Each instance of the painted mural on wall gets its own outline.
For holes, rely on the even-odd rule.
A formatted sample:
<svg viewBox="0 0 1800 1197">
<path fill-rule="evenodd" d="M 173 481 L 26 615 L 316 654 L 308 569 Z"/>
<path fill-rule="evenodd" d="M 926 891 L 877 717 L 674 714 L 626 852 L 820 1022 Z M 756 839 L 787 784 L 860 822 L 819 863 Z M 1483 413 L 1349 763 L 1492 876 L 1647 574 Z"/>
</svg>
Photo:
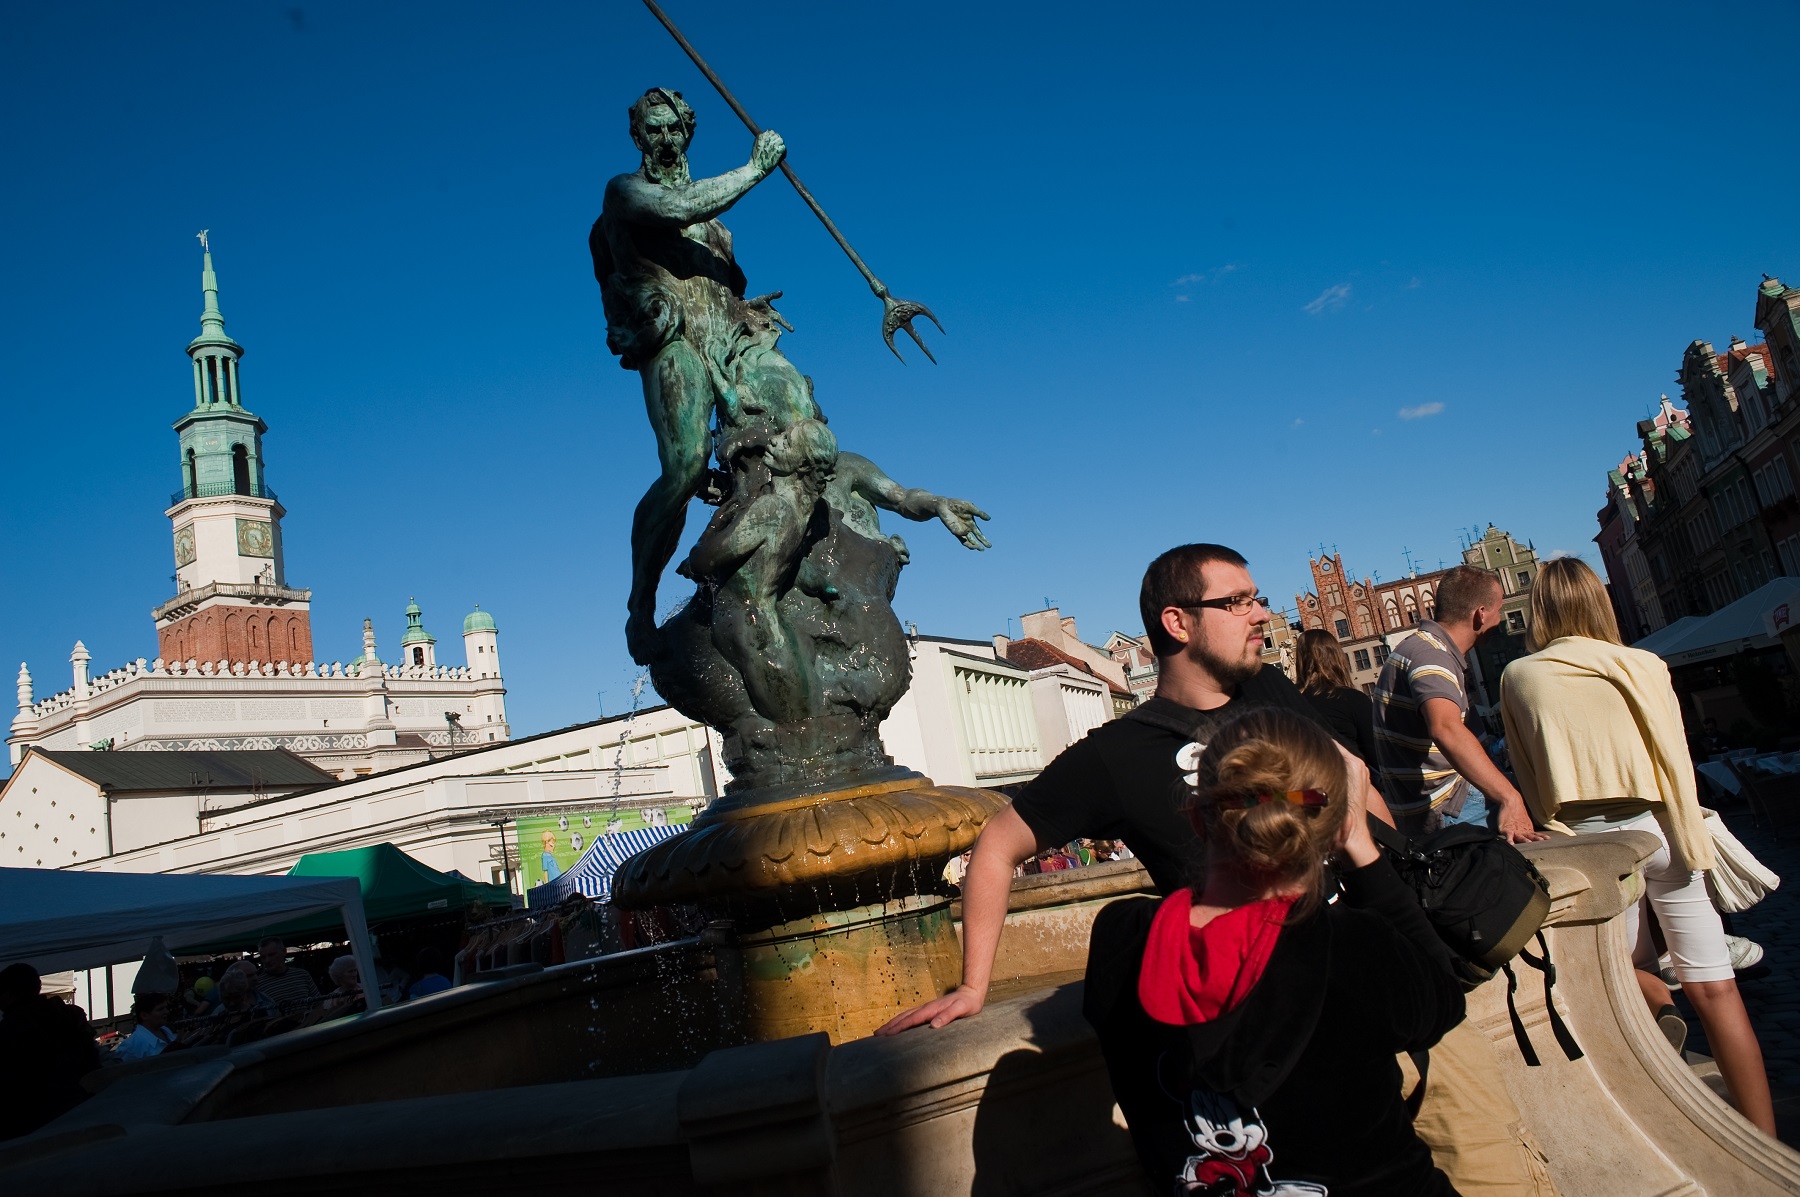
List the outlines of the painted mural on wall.
<svg viewBox="0 0 1800 1197">
<path fill-rule="evenodd" d="M 519 850 L 521 872 L 526 890 L 554 879 L 578 860 L 599 835 L 637 830 L 649 826 L 685 825 L 692 819 L 692 811 L 686 805 L 663 808 L 634 808 L 614 810 L 609 806 L 578 812 L 520 818 L 514 824 Z"/>
</svg>

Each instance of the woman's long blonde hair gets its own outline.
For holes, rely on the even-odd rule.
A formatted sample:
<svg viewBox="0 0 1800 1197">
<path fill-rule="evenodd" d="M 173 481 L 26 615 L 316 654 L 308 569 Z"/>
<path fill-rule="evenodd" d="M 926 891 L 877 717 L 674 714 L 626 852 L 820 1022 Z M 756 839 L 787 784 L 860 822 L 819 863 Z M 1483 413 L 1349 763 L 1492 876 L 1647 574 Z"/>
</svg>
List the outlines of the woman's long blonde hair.
<svg viewBox="0 0 1800 1197">
<path fill-rule="evenodd" d="M 1348 810 L 1349 773 L 1336 744 L 1321 727 L 1293 711 L 1267 708 L 1248 711 L 1217 728 L 1202 752 L 1197 769 L 1191 819 L 1208 850 L 1209 866 L 1231 868 L 1251 887 L 1300 894 L 1292 915 L 1302 916 L 1321 900 L 1325 861 L 1335 848 Z M 1304 790 L 1322 791 L 1329 799 L 1324 807 L 1304 807 L 1282 799 L 1282 794 Z M 1274 798 L 1244 807 L 1241 801 L 1254 797 Z"/>
<path fill-rule="evenodd" d="M 1619 645 L 1624 644 L 1605 586 L 1590 567 L 1577 558 L 1560 558 L 1544 563 L 1535 579 L 1530 600 L 1527 642 L 1531 651 L 1538 651 L 1555 639 L 1570 636 L 1586 637 Z"/>
</svg>

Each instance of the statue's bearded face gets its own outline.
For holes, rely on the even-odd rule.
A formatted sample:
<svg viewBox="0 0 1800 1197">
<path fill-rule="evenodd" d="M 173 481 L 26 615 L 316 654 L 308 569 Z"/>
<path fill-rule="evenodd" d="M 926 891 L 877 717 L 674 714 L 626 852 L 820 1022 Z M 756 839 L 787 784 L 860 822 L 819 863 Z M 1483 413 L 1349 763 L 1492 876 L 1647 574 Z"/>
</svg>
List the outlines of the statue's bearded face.
<svg viewBox="0 0 1800 1197">
<path fill-rule="evenodd" d="M 635 132 L 635 140 L 649 163 L 660 171 L 669 171 L 679 167 L 690 139 L 678 115 L 668 107 L 654 107 L 645 113 L 641 124 Z"/>
</svg>

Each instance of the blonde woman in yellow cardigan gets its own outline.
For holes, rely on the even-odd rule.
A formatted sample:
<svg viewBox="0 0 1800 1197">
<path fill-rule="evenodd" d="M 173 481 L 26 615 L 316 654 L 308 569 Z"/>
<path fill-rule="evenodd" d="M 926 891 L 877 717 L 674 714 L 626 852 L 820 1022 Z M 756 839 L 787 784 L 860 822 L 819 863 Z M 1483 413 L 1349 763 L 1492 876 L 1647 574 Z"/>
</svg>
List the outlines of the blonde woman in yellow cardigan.
<svg viewBox="0 0 1800 1197">
<path fill-rule="evenodd" d="M 1651 653 L 1623 646 L 1604 586 L 1588 566 L 1572 557 L 1546 563 L 1532 586 L 1529 634 L 1533 654 L 1509 664 L 1501 679 L 1501 710 L 1520 792 L 1538 825 L 1567 835 L 1634 829 L 1658 836 L 1663 846 L 1644 865 L 1646 897 L 1626 916 L 1641 990 L 1654 1013 L 1673 1012 L 1668 991 L 1656 974 L 1657 952 L 1641 910 L 1647 902 L 1663 931 L 1674 969 L 1704 1028 L 1724 1081 L 1739 1112 L 1771 1136 L 1775 1131 L 1773 1108 L 1759 1044 L 1738 990 L 1722 923 L 1706 891 L 1703 872 L 1716 866 L 1712 843 L 1704 826 L 1678 704 L 1665 663 Z"/>
</svg>

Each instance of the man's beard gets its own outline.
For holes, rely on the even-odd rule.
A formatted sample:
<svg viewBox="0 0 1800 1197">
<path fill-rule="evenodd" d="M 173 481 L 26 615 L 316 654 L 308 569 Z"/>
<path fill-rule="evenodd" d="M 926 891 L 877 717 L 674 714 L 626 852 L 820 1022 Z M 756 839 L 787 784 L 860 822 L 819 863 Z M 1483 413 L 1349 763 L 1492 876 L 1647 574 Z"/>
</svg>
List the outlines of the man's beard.
<svg viewBox="0 0 1800 1197">
<path fill-rule="evenodd" d="M 1263 666 L 1260 654 L 1230 658 L 1209 652 L 1196 642 L 1190 650 L 1194 658 L 1213 678 L 1221 687 L 1232 687 L 1250 679 L 1260 672 Z"/>
<path fill-rule="evenodd" d="M 643 171 L 646 178 L 652 182 L 663 185 L 681 185 L 690 181 L 689 167 L 685 152 L 677 153 L 672 162 L 666 163 L 659 161 L 659 156 L 654 151 L 643 154 Z"/>
</svg>

